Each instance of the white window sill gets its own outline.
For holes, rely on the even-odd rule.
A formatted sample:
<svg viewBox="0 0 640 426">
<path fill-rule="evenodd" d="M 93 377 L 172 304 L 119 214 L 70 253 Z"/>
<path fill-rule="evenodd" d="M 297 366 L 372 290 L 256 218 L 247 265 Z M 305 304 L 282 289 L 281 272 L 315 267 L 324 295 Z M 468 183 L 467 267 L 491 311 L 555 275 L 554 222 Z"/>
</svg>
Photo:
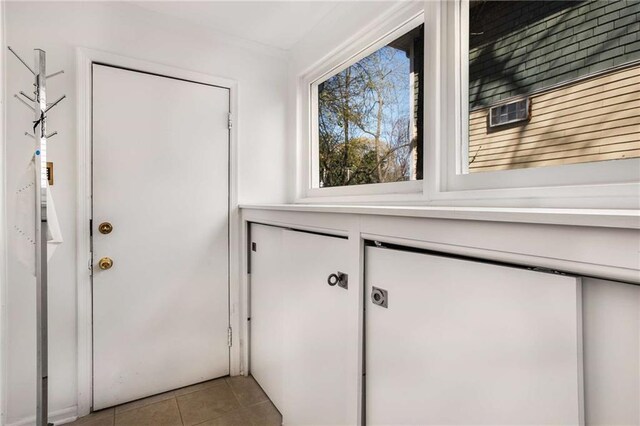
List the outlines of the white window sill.
<svg viewBox="0 0 640 426">
<path fill-rule="evenodd" d="M 409 206 L 385 206 L 322 204 L 241 204 L 239 208 L 244 209 L 303 212 L 353 214 L 424 218 L 504 222 L 577 226 L 602 227 L 632 229 L 640 229 L 640 210 L 580 209 L 524 208 L 455 207 Z"/>
</svg>

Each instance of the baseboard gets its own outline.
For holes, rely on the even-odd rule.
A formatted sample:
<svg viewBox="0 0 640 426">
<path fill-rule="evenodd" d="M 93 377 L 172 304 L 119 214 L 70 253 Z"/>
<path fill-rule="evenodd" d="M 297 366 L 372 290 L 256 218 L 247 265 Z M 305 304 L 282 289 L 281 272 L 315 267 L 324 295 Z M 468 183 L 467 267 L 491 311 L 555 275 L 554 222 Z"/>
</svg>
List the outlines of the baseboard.
<svg viewBox="0 0 640 426">
<path fill-rule="evenodd" d="M 64 409 L 53 411 L 49 413 L 49 421 L 55 424 L 56 426 L 75 421 L 77 418 L 77 406 L 73 406 Z M 35 425 L 36 420 L 36 416 L 31 416 L 8 424 L 5 426 L 30 426 Z"/>
</svg>

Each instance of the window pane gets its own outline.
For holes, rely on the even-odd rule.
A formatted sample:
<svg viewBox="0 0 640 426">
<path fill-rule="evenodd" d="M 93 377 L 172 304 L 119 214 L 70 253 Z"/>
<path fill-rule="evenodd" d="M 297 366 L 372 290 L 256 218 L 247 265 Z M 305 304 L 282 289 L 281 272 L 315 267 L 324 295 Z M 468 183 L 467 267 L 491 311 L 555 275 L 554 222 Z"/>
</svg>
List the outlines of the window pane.
<svg viewBox="0 0 640 426">
<path fill-rule="evenodd" d="M 468 136 L 469 172 L 476 172 L 552 166 L 640 157 L 640 1 L 475 1 L 469 3 L 469 129 Z M 529 100 L 528 105 L 512 103 L 524 98 Z"/>
<path fill-rule="evenodd" d="M 403 181 L 422 179 L 422 143 L 423 101 L 422 97 L 423 41 L 423 26 L 421 25 L 335 75 L 318 84 L 318 95 L 319 187 L 327 187 Z"/>
</svg>

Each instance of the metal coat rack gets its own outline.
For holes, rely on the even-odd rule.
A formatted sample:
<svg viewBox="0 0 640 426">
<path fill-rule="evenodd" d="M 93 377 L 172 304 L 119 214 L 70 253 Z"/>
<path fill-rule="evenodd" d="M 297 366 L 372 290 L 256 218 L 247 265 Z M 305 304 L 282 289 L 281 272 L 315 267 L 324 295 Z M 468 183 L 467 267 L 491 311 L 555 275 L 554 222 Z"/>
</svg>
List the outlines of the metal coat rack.
<svg viewBox="0 0 640 426">
<path fill-rule="evenodd" d="M 35 165 L 35 232 L 36 309 L 37 321 L 37 397 L 36 426 L 42 426 L 53 425 L 48 420 L 48 326 L 47 293 L 47 237 L 48 233 L 47 210 L 47 188 L 48 184 L 47 161 L 47 139 L 55 136 L 58 132 L 46 133 L 47 113 L 66 97 L 66 94 L 49 104 L 46 100 L 46 80 L 63 73 L 63 70 L 49 75 L 46 74 L 46 51 L 39 49 L 35 49 L 35 65 L 33 70 L 9 45 L 8 50 L 32 73 L 35 79 L 34 84 L 33 98 L 22 91 L 13 96 L 34 112 L 32 132 L 25 132 L 25 135 L 34 138 L 36 142 L 34 161 Z"/>
</svg>

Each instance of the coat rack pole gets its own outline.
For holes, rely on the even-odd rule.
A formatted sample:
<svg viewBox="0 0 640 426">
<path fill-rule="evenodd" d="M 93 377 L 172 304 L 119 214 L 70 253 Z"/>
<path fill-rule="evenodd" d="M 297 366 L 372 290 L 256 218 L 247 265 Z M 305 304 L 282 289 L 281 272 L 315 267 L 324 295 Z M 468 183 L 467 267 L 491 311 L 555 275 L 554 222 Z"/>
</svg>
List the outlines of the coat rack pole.
<svg viewBox="0 0 640 426">
<path fill-rule="evenodd" d="M 36 140 L 35 165 L 36 172 L 35 215 L 35 234 L 36 242 L 35 246 L 36 295 L 37 329 L 37 405 L 36 422 L 37 426 L 48 426 L 48 323 L 47 300 L 47 235 L 48 231 L 47 216 L 47 161 L 46 157 L 47 149 L 46 126 L 45 113 L 47 108 L 46 97 L 46 54 L 43 50 L 35 49 L 35 56 L 36 82 L 35 87 L 36 104 L 34 126 L 34 133 Z"/>
<path fill-rule="evenodd" d="M 35 138 L 36 146 L 34 155 L 35 175 L 35 201 L 34 205 L 35 213 L 35 247 L 36 301 L 36 371 L 37 377 L 36 394 L 36 426 L 48 426 L 53 424 L 48 422 L 48 301 L 47 297 L 48 281 L 48 273 L 47 266 L 48 260 L 47 245 L 49 231 L 48 227 L 47 208 L 48 177 L 47 166 L 47 138 L 55 136 L 57 131 L 47 135 L 46 122 L 46 113 L 66 97 L 64 95 L 51 104 L 47 106 L 46 85 L 46 52 L 40 49 L 35 49 L 35 72 L 11 47 L 7 46 L 9 51 L 35 76 L 35 85 L 34 98 L 23 92 L 19 93 L 25 98 L 35 103 L 33 107 L 17 95 L 14 96 L 34 111 L 33 134 L 25 131 L 25 135 Z M 60 71 L 48 76 L 52 77 L 65 72 Z"/>
</svg>

